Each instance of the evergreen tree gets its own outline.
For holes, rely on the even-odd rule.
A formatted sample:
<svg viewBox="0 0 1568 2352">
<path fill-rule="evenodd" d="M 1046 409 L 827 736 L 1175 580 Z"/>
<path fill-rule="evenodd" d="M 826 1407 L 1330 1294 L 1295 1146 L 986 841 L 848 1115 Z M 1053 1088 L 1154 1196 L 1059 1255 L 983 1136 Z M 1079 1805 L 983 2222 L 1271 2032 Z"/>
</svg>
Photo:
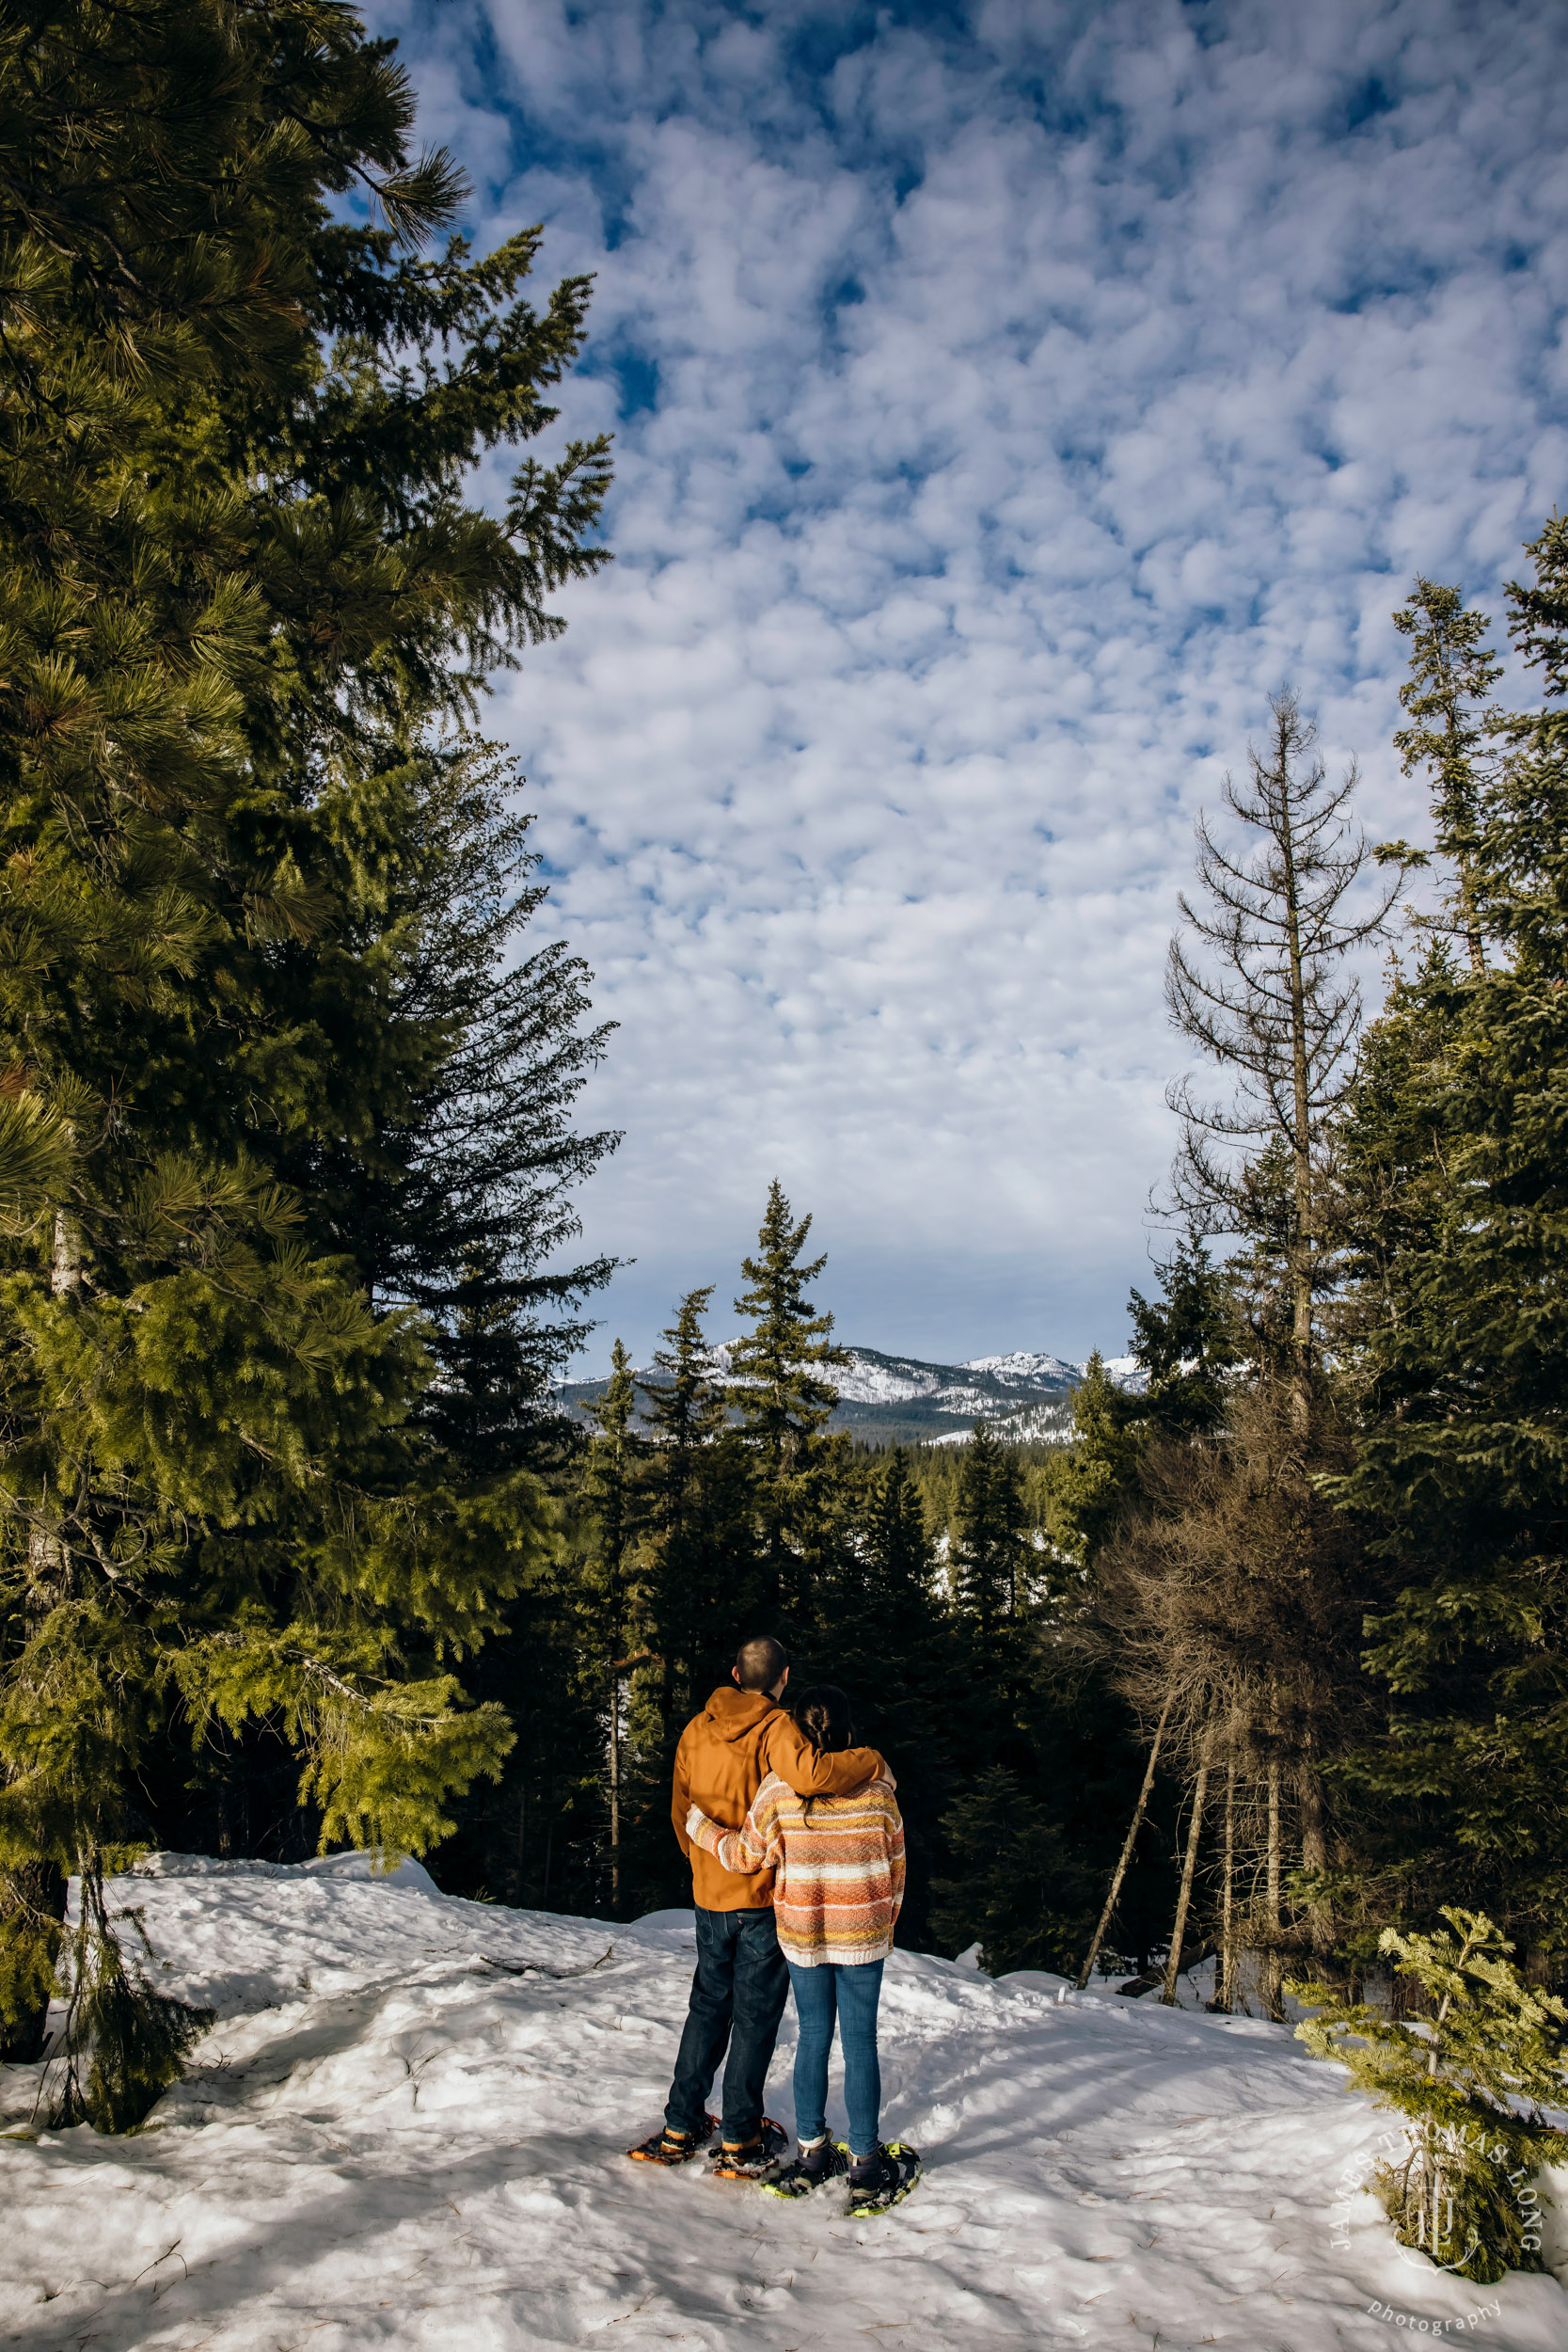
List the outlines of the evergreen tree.
<svg viewBox="0 0 1568 2352">
<path fill-rule="evenodd" d="M 916 1648 L 942 1615 L 942 1601 L 936 1583 L 934 1549 L 920 1496 L 910 1477 L 905 1450 L 895 1447 L 873 1485 L 870 1504 L 863 1522 L 861 1593 L 866 1619 L 893 1655 L 904 1657 Z"/>
<path fill-rule="evenodd" d="M 1243 1362 L 1243 1341 L 1228 1269 L 1214 1265 L 1200 1234 L 1191 1232 L 1178 1239 L 1171 1261 L 1156 1267 L 1163 1299 L 1152 1303 L 1133 1289 L 1129 1311 L 1133 1331 L 1132 1356 L 1147 1377 L 1143 1398 L 1122 1397 L 1119 1408 L 1127 1419 L 1141 1421 L 1165 1435 L 1205 1435 L 1218 1426 L 1224 1416 L 1227 1383 Z M 1085 1375 L 1085 1414 L 1105 1409 L 1092 1394 L 1093 1365 Z"/>
<path fill-rule="evenodd" d="M 1502 671 L 1485 642 L 1491 625 L 1485 615 L 1465 609 L 1461 589 L 1418 577 L 1408 604 L 1394 614 L 1395 627 L 1411 639 L 1410 675 L 1399 695 L 1413 723 L 1393 738 L 1407 775 L 1428 768 L 1435 784 L 1433 805 L 1439 851 L 1453 864 L 1457 878 L 1455 927 L 1465 940 L 1471 970 L 1480 973 L 1485 961 L 1477 907 L 1474 866 L 1485 785 L 1478 765 L 1488 730 L 1484 706 Z M 1410 853 L 1402 841 L 1379 850 L 1380 857 L 1396 856 L 1410 864 L 1426 865 L 1425 853 Z"/>
<path fill-rule="evenodd" d="M 1441 2267 L 1488 2285 L 1511 2269 L 1544 2270 L 1541 2196 L 1532 2184 L 1543 2164 L 1568 2158 L 1568 2137 L 1543 2110 L 1562 2107 L 1568 2084 L 1568 2005 L 1524 1983 L 1510 1957 L 1513 1949 L 1485 1915 L 1445 1907 L 1446 1928 L 1433 1934 L 1382 1933 L 1380 1953 L 1424 1994 L 1429 2013 L 1411 2025 L 1364 2003 L 1340 2003 L 1319 1983 L 1291 1988 L 1318 2011 L 1296 2029 L 1316 2055 L 1339 2058 L 1355 2083 L 1410 2120 L 1405 2161 L 1380 2166 L 1377 2183 L 1402 2244 L 1425 2251 Z"/>
<path fill-rule="evenodd" d="M 83 1871 L 91 1932 L 113 1937 L 98 1894 L 105 1851 L 146 1830 L 136 1775 L 175 1702 L 198 1739 L 264 1721 L 292 1751 L 320 1836 L 421 1849 L 450 1824 L 449 1795 L 499 1766 L 515 1734 L 499 1704 L 469 1705 L 453 1673 L 547 1567 L 546 1499 L 523 1471 L 476 1476 L 420 1422 L 435 1366 L 414 1318 L 372 1311 L 352 1237 L 318 1212 L 312 1180 L 328 1160 L 383 1169 L 387 1135 L 449 1047 L 437 1023 L 398 1020 L 394 998 L 419 931 L 399 902 L 420 863 L 423 747 L 458 719 L 486 670 L 558 627 L 545 596 L 603 559 L 587 542 L 607 485 L 602 443 L 521 469 L 504 518 L 462 504 L 461 485 L 484 450 L 538 433 L 554 414 L 542 397 L 580 346 L 587 283 L 569 280 L 541 315 L 516 294 L 538 244 L 529 231 L 476 264 L 459 239 L 427 261 L 416 247 L 452 219 L 462 183 L 444 154 L 410 161 L 411 96 L 389 53 L 332 0 L 73 0 L 23 10 L 0 44 L 0 206 L 8 256 L 0 406 L 0 562 L 7 584 L 0 727 L 0 1066 L 10 1070 L 0 1187 L 13 1234 L 0 1277 L 0 1568 L 9 1599 L 0 1693 L 0 1862 L 9 1873 L 0 1979 L 15 2048 L 35 2040 L 64 1868 Z M 157 2042 L 160 2019 L 105 1946 L 73 1964 L 118 1992 L 98 2020 Z M 121 2122 L 127 2068 L 103 2051 L 103 2117 Z M 333 217 L 350 187 L 371 197 L 376 226 Z"/>
<path fill-rule="evenodd" d="M 638 1476 L 646 1452 L 633 1426 L 637 1399 L 636 1379 L 622 1341 L 613 1343 L 610 1376 L 600 1397 L 589 1408 L 599 1431 L 587 1450 L 581 1491 L 593 1546 L 584 1563 L 583 1591 L 592 1653 L 603 1677 L 606 1694 L 610 1901 L 617 1915 L 621 1899 L 622 1809 L 625 1776 L 624 1689 L 635 1574 L 634 1549 L 639 1525 Z"/>
<path fill-rule="evenodd" d="M 1129 1424 L 1127 1403 L 1107 1372 L 1098 1349 L 1090 1356 L 1083 1380 L 1073 1392 L 1073 1436 L 1071 1445 L 1059 1451 L 1047 1465 L 1044 1481 L 1045 1528 L 1059 1555 L 1078 1568 L 1087 1568 L 1136 1490 L 1138 1442 Z"/>
<path fill-rule="evenodd" d="M 650 1425 L 649 1450 L 639 1503 L 642 1528 L 636 1607 L 638 1641 L 651 1655 L 632 1678 L 631 1736 L 637 1757 L 637 1787 L 627 1867 L 641 1909 L 682 1899 L 684 1864 L 670 1834 L 668 1805 L 674 1749 L 684 1724 L 728 1672 L 756 1607 L 758 1585 L 753 1514 L 752 1466 L 739 1433 L 730 1425 L 726 1398 L 702 1323 L 713 1286 L 688 1293 L 641 1387 Z"/>
<path fill-rule="evenodd" d="M 1568 524 L 1555 518 L 1532 544 L 1535 583 L 1511 586 L 1512 635 L 1544 680 L 1544 707 L 1502 724 L 1503 754 L 1487 791 L 1471 866 L 1475 916 L 1495 955 L 1461 974 L 1435 958 L 1391 1007 L 1378 1084 L 1353 1106 L 1345 1149 L 1357 1164 L 1389 1170 L 1396 1247 L 1379 1251 L 1361 1285 L 1366 1430 L 1341 1500 L 1369 1518 L 1399 1592 L 1370 1626 L 1370 1662 L 1395 1695 L 1389 1740 L 1359 1758 L 1362 1786 L 1394 1818 L 1424 1906 L 1447 1899 L 1489 1912 L 1549 1970 L 1568 1947 L 1567 1848 L 1552 1797 L 1568 1766 L 1562 1637 L 1568 1539 L 1568 1208 L 1562 1184 L 1568 1148 L 1560 1074 L 1568 1057 Z"/>
<path fill-rule="evenodd" d="M 825 1374 L 847 1360 L 832 1338 L 833 1317 L 815 1312 L 806 1293 L 826 1267 L 826 1256 L 801 1263 L 812 1216 L 792 1224 L 790 1204 L 776 1179 L 771 1184 L 756 1253 L 742 1261 L 742 1274 L 751 1287 L 735 1303 L 736 1312 L 752 1325 L 730 1349 L 731 1396 L 756 1469 L 762 1524 L 762 1610 L 777 1620 L 793 1646 L 807 1639 L 818 1613 L 817 1581 L 835 1566 L 843 1517 L 833 1508 L 834 1461 L 823 1436 L 838 1392 Z"/>
<path fill-rule="evenodd" d="M 1030 1576 L 1034 1554 L 1017 1457 L 998 1440 L 985 1421 L 976 1421 L 964 1454 L 957 1501 L 958 1537 L 953 1548 L 953 1581 L 956 1599 L 973 1621 L 976 1656 L 991 1667 L 997 1666 L 1030 1602 Z"/>
<path fill-rule="evenodd" d="M 1454 1009 L 1463 998 L 1449 942 L 1430 941 L 1414 972 L 1395 965 L 1383 1009 L 1364 1035 L 1354 1084 L 1332 1139 L 1341 1285 L 1327 1320 L 1339 1368 L 1339 1385 L 1348 1401 L 1377 1415 L 1366 1393 L 1377 1378 L 1377 1333 L 1402 1311 L 1401 1296 L 1406 1265 L 1436 1245 L 1450 1207 L 1443 1108 L 1431 1081 L 1447 1057 Z"/>
<path fill-rule="evenodd" d="M 311 1151 L 293 1175 L 325 1242 L 348 1247 L 372 1298 L 420 1310 L 441 1376 L 422 1400 L 420 1417 L 476 1472 L 560 1450 L 562 1424 L 546 1408 L 548 1384 L 585 1340 L 588 1327 L 567 1311 L 610 1277 L 612 1260 L 573 1267 L 562 1255 L 579 1232 L 572 1193 L 619 1138 L 573 1131 L 574 1103 L 603 1051 L 610 1028 L 584 1029 L 590 974 L 561 940 L 518 957 L 527 929 L 546 898 L 530 841 L 531 819 L 514 808 L 520 778 L 496 747 L 461 735 L 441 750 L 419 755 L 406 864 L 381 922 L 378 947 L 388 962 L 385 1036 L 403 1044 L 404 1083 L 383 1085 L 372 1104 L 372 1138 Z"/>
<path fill-rule="evenodd" d="M 949 1850 L 968 1864 L 962 1877 L 940 1879 L 933 1887 L 932 1925 L 941 1942 L 957 1952 L 978 1941 L 980 1966 L 994 1976 L 1021 1969 L 1075 1970 L 1093 1924 L 1097 1886 L 1043 1804 L 1026 1792 L 1005 1765 L 987 1769 L 954 1801 L 942 1822 Z"/>
<path fill-rule="evenodd" d="M 950 1794 L 968 1699 L 960 1662 L 955 1653 L 953 1613 L 938 1582 L 935 1548 L 905 1451 L 895 1448 L 869 1480 L 844 1559 L 820 1646 L 823 1670 L 845 1688 L 851 1699 L 858 1737 L 881 1750 L 895 1776 L 907 1832 L 908 1877 L 898 1929 L 899 1941 L 920 1947 L 928 1932 L 930 1883 L 942 1813 Z"/>
</svg>

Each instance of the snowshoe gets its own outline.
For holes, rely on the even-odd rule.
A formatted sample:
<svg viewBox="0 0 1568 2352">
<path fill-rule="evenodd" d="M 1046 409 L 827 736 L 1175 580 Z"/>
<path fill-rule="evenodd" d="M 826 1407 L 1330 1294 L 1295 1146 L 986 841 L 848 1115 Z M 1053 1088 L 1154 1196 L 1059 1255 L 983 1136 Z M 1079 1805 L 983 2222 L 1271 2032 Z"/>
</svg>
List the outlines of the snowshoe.
<svg viewBox="0 0 1568 2352">
<path fill-rule="evenodd" d="M 877 2149 L 875 2166 L 867 2167 L 863 2177 L 860 2166 L 850 2167 L 847 2211 L 851 2215 L 886 2211 L 908 2196 L 920 2177 L 922 2167 L 918 2152 L 904 2143 L 889 2142 Z"/>
<path fill-rule="evenodd" d="M 707 2112 L 703 2129 L 690 2134 L 674 2133 L 665 2127 L 626 2153 L 631 2160 L 652 2163 L 667 2167 L 677 2166 L 707 2153 L 719 2130 L 719 2117 Z"/>
<path fill-rule="evenodd" d="M 756 2139 L 738 2148 L 721 2146 L 710 2168 L 710 2177 L 756 2181 L 773 2169 L 789 2145 L 790 2136 L 774 2120 L 764 2117 Z"/>
<path fill-rule="evenodd" d="M 801 2155 L 761 2184 L 767 2192 L 786 2199 L 801 2198 L 835 2178 L 842 2178 L 850 2168 L 847 2150 L 830 2138 Z"/>
</svg>

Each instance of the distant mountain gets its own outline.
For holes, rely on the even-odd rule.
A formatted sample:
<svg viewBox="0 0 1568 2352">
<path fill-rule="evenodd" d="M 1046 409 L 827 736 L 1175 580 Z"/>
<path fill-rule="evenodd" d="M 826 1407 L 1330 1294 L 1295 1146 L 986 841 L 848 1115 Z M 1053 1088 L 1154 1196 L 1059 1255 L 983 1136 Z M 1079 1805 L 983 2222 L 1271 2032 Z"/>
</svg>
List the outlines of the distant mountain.
<svg viewBox="0 0 1568 2352">
<path fill-rule="evenodd" d="M 1084 1366 L 1048 1352 L 1017 1351 L 956 1364 L 936 1363 L 850 1345 L 848 1363 L 835 1374 L 840 1400 L 829 1425 L 874 1444 L 963 1442 L 980 1418 L 1012 1442 L 1065 1443 L 1071 1434 L 1071 1393 L 1083 1377 Z M 564 1405 L 582 1406 L 601 1393 L 604 1381 L 566 1383 L 560 1393 Z M 1107 1360 L 1107 1370 L 1125 1388 L 1140 1390 L 1144 1379 L 1130 1357 Z M 721 1343 L 713 1350 L 716 1370 L 729 1371 L 729 1347 Z"/>
</svg>

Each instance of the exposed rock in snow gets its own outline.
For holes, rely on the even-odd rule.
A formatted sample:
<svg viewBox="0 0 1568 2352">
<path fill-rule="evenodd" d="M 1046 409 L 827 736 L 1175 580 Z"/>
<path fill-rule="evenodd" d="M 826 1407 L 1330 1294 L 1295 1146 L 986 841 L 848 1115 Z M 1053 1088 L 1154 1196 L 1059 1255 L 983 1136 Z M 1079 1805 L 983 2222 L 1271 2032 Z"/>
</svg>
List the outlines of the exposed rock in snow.
<svg viewBox="0 0 1568 2352">
<path fill-rule="evenodd" d="M 927 2176 L 903 2207 L 851 2222 L 837 2189 L 788 2205 L 744 2185 L 627 2165 L 623 2150 L 658 2123 L 691 1970 L 692 1915 L 663 1912 L 627 1927 L 458 1901 L 416 1878 L 373 1879 L 356 1856 L 322 1868 L 198 1868 L 185 1856 L 112 1890 L 143 1908 L 161 1985 L 219 2011 L 192 2070 L 135 2137 L 101 2140 L 87 2128 L 0 2144 L 8 2224 L 0 2263 L 0 2335 L 24 2352 L 513 2352 L 601 2344 L 613 2352 L 905 2346 L 908 2352 L 990 2352 L 991 2347 L 1180 2352 L 1383 2352 L 1401 2312 L 1407 2333 L 1467 2330 L 1496 2352 L 1556 2352 L 1568 2338 L 1568 2302 L 1554 2277 L 1515 2278 L 1481 2291 L 1402 2251 L 1370 2194 L 1340 2187 L 1387 2122 L 1278 2026 L 1070 1989 L 1037 1971 L 991 1981 L 974 1967 L 899 1952 L 888 1966 L 881 2024 L 885 2131 L 924 2150 Z M 767 2092 L 771 2112 L 789 2122 L 789 2018 Z M 13 2115 L 33 2070 L 4 2072 Z M 830 2120 L 843 2124 L 836 2065 Z"/>
</svg>

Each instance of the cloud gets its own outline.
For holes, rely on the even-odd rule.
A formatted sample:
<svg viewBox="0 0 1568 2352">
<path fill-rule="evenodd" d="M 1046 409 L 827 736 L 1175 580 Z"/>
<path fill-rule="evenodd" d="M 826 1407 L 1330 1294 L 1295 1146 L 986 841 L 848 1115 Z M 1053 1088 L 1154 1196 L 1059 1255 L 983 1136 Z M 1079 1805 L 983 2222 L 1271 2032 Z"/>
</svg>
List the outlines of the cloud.
<svg viewBox="0 0 1568 2352">
<path fill-rule="evenodd" d="M 1162 1088 L 1180 1051 L 1164 1025 L 1160 973 L 1192 827 L 1286 678 L 1318 715 L 1331 765 L 1359 754 L 1373 833 L 1420 833 L 1424 800 L 1390 754 L 1402 648 L 1388 617 L 1417 567 L 1492 599 L 1563 485 L 1568 172 L 1555 127 L 1568 29 L 1549 0 L 1482 14 L 1460 0 L 1330 0 L 1307 12 L 1203 0 L 995 1 L 959 11 L 602 0 L 580 13 L 539 0 L 389 4 L 369 12 L 405 44 L 427 135 L 448 139 L 474 177 L 479 235 L 545 220 L 546 269 L 597 271 L 591 357 L 564 393 L 565 427 L 617 430 L 616 565 L 566 598 L 571 630 L 499 691 L 493 718 L 525 759 L 553 877 L 550 916 L 597 971 L 596 1004 L 622 1025 L 592 1108 L 627 1140 L 583 1201 L 591 1241 L 637 1258 L 605 1310 L 640 1353 L 683 1287 L 729 1278 L 776 1172 L 832 1254 L 825 1294 L 851 1338 L 950 1357 L 1014 1346 L 1119 1346 L 1127 1284 L 1146 1275 L 1144 1201 L 1173 1144 Z"/>
</svg>

